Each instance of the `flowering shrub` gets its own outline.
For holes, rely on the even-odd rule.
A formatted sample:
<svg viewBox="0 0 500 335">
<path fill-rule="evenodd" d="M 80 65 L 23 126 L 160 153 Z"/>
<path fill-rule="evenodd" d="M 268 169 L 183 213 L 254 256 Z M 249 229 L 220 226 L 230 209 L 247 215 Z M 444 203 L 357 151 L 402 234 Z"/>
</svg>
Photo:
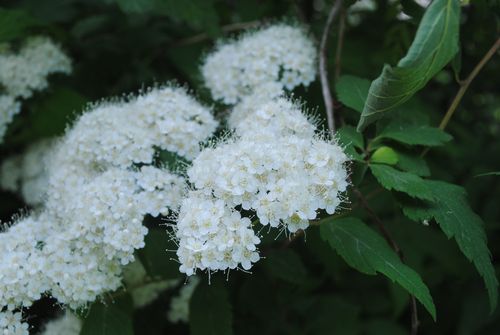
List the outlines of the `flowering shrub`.
<svg viewBox="0 0 500 335">
<path fill-rule="evenodd" d="M 399 334 L 408 326 L 412 333 L 470 333 L 497 322 L 498 281 L 495 271 L 496 248 L 489 249 L 483 218 L 492 226 L 499 215 L 468 201 L 465 186 L 477 200 L 480 193 L 490 194 L 492 207 L 498 197 L 481 181 L 497 175 L 490 160 L 466 161 L 478 149 L 461 149 L 463 134 L 473 135 L 472 130 L 459 127 L 471 117 L 455 113 L 470 84 L 499 50 L 500 42 L 496 41 L 453 96 L 450 72 L 459 78 L 459 26 L 474 26 L 476 6 L 484 10 L 488 5 L 461 6 L 458 1 L 373 4 L 367 1 L 308 5 L 300 1 L 291 6 L 300 20 L 263 20 L 285 5 L 269 4 L 269 8 L 253 14 L 260 22 L 237 22 L 247 11 L 214 1 L 173 2 L 110 0 L 102 3 L 72 0 L 59 9 L 48 3 L 29 0 L 0 10 L 0 59 L 0 199 L 0 333 L 4 335 L 53 334 L 148 334 L 183 333 L 200 334 L 278 334 Z M 470 287 L 482 299 L 463 298 L 463 312 L 451 311 L 460 322 L 440 322 L 435 318 L 460 300 L 455 293 Z M 400 41 L 389 29 L 404 29 L 402 35 L 415 37 L 399 51 L 373 51 Z M 494 314 L 474 324 L 467 316 L 473 304 Z M 487 87 L 475 92 L 471 104 L 495 98 Z M 449 161 L 466 163 L 467 170 L 455 171 Z M 385 276 L 389 281 L 378 281 L 353 272 Z M 372 48 L 357 52 L 356 37 Z M 499 129 L 492 126 L 486 138 L 497 136 Z M 375 77 L 372 81 L 343 72 Z M 486 289 L 474 289 L 481 279 Z M 370 28 L 373 20 L 382 31 Z M 476 55 L 464 46 L 462 52 Z"/>
</svg>

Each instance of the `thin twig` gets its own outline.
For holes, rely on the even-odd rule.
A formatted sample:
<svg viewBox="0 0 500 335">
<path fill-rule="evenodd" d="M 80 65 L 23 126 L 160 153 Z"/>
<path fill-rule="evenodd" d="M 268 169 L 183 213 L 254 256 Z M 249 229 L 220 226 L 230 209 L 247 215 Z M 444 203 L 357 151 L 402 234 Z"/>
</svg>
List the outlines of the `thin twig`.
<svg viewBox="0 0 500 335">
<path fill-rule="evenodd" d="M 221 27 L 221 31 L 225 33 L 237 31 L 257 27 L 262 24 L 262 21 L 251 21 L 247 22 L 240 22 L 226 25 Z M 181 46 L 199 43 L 211 38 L 210 34 L 205 33 L 201 33 L 196 35 L 176 41 L 174 44 L 176 46 Z"/>
<path fill-rule="evenodd" d="M 344 8 L 341 8 L 341 10 L 339 20 L 339 24 L 337 42 L 335 61 L 335 73 L 334 78 L 336 83 L 337 82 L 340 76 L 341 70 L 341 61 L 343 45 L 344 40 L 345 26 L 346 13 Z"/>
<path fill-rule="evenodd" d="M 353 186 L 353 191 L 358 198 L 362 206 L 376 224 L 384 237 L 399 257 L 404 264 L 404 257 L 402 252 L 398 244 L 392 237 L 389 232 L 385 227 L 381 220 L 371 208 L 368 203 L 366 199 L 359 189 Z M 417 335 L 418 331 L 419 323 L 417 306 L 415 297 L 412 295 L 410 295 L 411 326 L 411 335 Z"/>
<path fill-rule="evenodd" d="M 342 0 L 336 0 L 330 11 L 327 20 L 322 36 L 320 45 L 319 56 L 319 69 L 323 96 L 327 115 L 328 127 L 331 132 L 335 132 L 334 110 L 333 103 L 333 99 L 331 93 L 328 79 L 327 66 L 327 45 L 330 29 L 331 31 L 331 26 L 334 20 L 340 11 L 342 3 Z"/>
<path fill-rule="evenodd" d="M 366 199 L 359 189 L 353 186 L 353 192 L 358 198 L 362 207 L 366 210 L 369 215 L 373 220 L 378 227 L 384 237 L 391 246 L 393 250 L 397 253 L 400 258 L 402 257 L 401 249 L 385 227 L 383 223 L 377 215 L 371 208 L 368 203 Z"/>
<path fill-rule="evenodd" d="M 475 67 L 466 79 L 460 82 L 460 88 L 454 98 L 452 102 L 440 123 L 439 128 L 442 130 L 444 130 L 455 112 L 463 97 L 469 86 L 474 79 L 485 65 L 498 50 L 500 47 L 500 37 L 496 41 Z M 429 149 L 427 148 L 422 152 L 421 157 L 425 156 Z"/>
</svg>

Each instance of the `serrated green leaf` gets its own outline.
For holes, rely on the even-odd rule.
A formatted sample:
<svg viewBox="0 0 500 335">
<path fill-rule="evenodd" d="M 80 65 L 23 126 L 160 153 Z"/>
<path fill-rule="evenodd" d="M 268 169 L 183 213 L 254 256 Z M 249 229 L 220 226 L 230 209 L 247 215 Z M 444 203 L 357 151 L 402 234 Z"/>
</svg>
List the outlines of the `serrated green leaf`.
<svg viewBox="0 0 500 335">
<path fill-rule="evenodd" d="M 320 229 L 321 237 L 330 244 L 330 246 L 338 252 L 350 266 L 363 273 L 373 275 L 377 273 L 382 273 L 391 280 L 396 282 L 417 298 L 425 307 L 435 320 L 436 314 L 434 303 L 427 287 L 416 272 L 401 262 L 399 258 L 382 237 L 357 218 L 348 218 L 334 219 L 326 221 L 320 225 Z"/>
<path fill-rule="evenodd" d="M 397 164 L 399 158 L 398 157 L 397 153 L 391 148 L 386 146 L 382 146 L 375 151 L 370 158 L 371 163 L 377 163 L 384 164 L 393 165 Z"/>
<path fill-rule="evenodd" d="M 454 57 L 458 50 L 458 42 L 460 7 L 458 0 L 434 0 L 427 9 L 420 23 L 414 40 L 405 57 L 401 59 L 396 67 L 385 65 L 381 75 L 371 84 L 368 95 L 357 129 L 361 131 L 368 125 L 381 117 L 388 111 L 408 100 L 419 90 Z"/>
<path fill-rule="evenodd" d="M 452 139 L 452 136 L 446 133 L 441 129 L 423 125 L 400 124 L 399 122 L 392 122 L 378 134 L 377 138 L 383 138 L 390 139 L 410 145 L 414 145 L 437 146 L 442 145 Z"/>
<path fill-rule="evenodd" d="M 496 307 L 498 296 L 498 282 L 487 245 L 487 239 L 484 230 L 484 225 L 480 217 L 472 211 L 467 202 L 465 190 L 458 186 L 439 181 L 425 180 L 426 185 L 434 195 L 435 201 L 431 202 L 407 203 L 403 203 L 403 212 L 411 219 L 417 221 L 429 220 L 434 218 L 448 238 L 454 237 L 460 249 L 467 258 L 474 263 L 475 267 L 483 278 L 490 297 L 490 306 L 492 310 Z"/>
<path fill-rule="evenodd" d="M 233 333 L 232 328 L 232 313 L 229 301 L 227 290 L 223 283 L 217 282 L 213 282 L 209 285 L 206 281 L 202 281 L 196 288 L 190 301 L 189 308 L 189 322 L 191 335 L 229 335 Z"/>
<path fill-rule="evenodd" d="M 395 165 L 402 170 L 415 174 L 419 176 L 429 176 L 430 172 L 429 168 L 425 160 L 417 154 L 413 154 L 405 151 L 397 150 L 398 158 L 399 158 L 398 163 Z"/>
<path fill-rule="evenodd" d="M 390 166 L 378 164 L 373 164 L 369 166 L 372 173 L 380 184 L 385 188 L 389 190 L 393 190 L 405 193 L 415 198 L 426 200 L 435 200 L 436 196 L 432 191 L 425 180 L 414 174 L 397 170 Z"/>
<path fill-rule="evenodd" d="M 174 279 L 180 277 L 180 273 L 178 270 L 178 263 L 171 259 L 176 254 L 172 251 L 177 249 L 174 243 L 169 238 L 166 231 L 157 229 L 150 229 L 145 238 L 145 247 L 137 251 L 137 254 L 140 260 L 147 272 L 151 277 L 159 277 L 165 279 Z"/>
<path fill-rule="evenodd" d="M 291 283 L 296 284 L 300 284 L 304 282 L 307 278 L 307 271 L 302 261 L 298 255 L 291 250 L 287 249 L 288 250 L 280 250 L 274 251 L 267 256 L 264 265 L 267 269 L 269 273 L 276 277 Z"/>
<path fill-rule="evenodd" d="M 355 76 L 347 75 L 342 75 L 339 79 L 335 87 L 338 99 L 345 105 L 361 113 L 363 109 L 370 85 L 370 81 L 368 79 L 360 78 Z"/>
<path fill-rule="evenodd" d="M 127 306 L 115 304 L 104 305 L 100 303 L 94 303 L 91 307 L 88 314 L 84 320 L 80 334 L 81 335 L 134 335 L 131 312 L 132 308 L 131 301 L 127 301 Z"/>
<path fill-rule="evenodd" d="M 0 8 L 0 43 L 5 43 L 17 38 L 22 37 L 27 33 L 28 29 L 35 26 L 40 23 L 26 12 L 21 10 L 9 10 Z"/>
</svg>

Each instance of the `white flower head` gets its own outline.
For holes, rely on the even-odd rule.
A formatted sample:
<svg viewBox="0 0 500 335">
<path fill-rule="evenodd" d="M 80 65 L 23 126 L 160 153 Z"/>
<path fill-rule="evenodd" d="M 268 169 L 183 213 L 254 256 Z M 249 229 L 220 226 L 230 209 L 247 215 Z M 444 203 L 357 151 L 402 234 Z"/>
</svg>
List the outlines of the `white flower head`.
<svg viewBox="0 0 500 335">
<path fill-rule="evenodd" d="M 7 335 L 29 335 L 28 327 L 29 328 L 28 324 L 22 321 L 22 316 L 20 312 L 3 311 L 5 312 L 0 311 L 0 333 Z"/>
<path fill-rule="evenodd" d="M 273 83 L 280 87 L 290 90 L 299 85 L 307 86 L 314 80 L 316 73 L 316 47 L 303 28 L 284 24 L 277 24 L 244 34 L 241 38 L 224 44 L 220 43 L 214 52 L 207 56 L 202 66 L 201 70 L 206 85 L 210 90 L 214 99 L 220 100 L 227 104 L 234 104 L 238 102 L 245 96 L 251 94 L 264 85 Z"/>
<path fill-rule="evenodd" d="M 7 131 L 7 127 L 9 123 L 11 123 L 15 115 L 19 113 L 21 109 L 21 104 L 13 97 L 9 95 L 0 95 L 0 144 L 3 140 L 4 136 Z"/>
<path fill-rule="evenodd" d="M 58 73 L 68 74 L 72 71 L 71 61 L 63 51 L 60 46 L 48 38 L 39 36 L 28 39 L 17 54 L 6 52 L 0 53 L 0 82 L 5 88 L 7 94 L 13 97 L 29 98 L 33 92 L 45 89 L 48 85 L 47 77 L 51 74 Z"/>
</svg>

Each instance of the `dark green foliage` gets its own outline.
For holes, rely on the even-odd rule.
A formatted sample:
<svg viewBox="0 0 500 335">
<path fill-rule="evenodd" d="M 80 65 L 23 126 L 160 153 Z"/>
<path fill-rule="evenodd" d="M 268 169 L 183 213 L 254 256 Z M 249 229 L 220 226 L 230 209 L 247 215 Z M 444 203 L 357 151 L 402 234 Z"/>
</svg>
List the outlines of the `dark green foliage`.
<svg viewBox="0 0 500 335">
<path fill-rule="evenodd" d="M 225 284 L 222 280 L 218 280 L 211 283 L 203 282 L 199 284 L 194 293 L 189 304 L 190 330 L 190 334 L 195 335 L 229 335 L 233 334 L 232 327 L 232 315 L 231 306 L 229 303 L 227 289 Z"/>
<path fill-rule="evenodd" d="M 134 335 L 132 324 L 132 307 L 130 297 L 126 296 L 122 296 L 116 301 L 107 304 L 97 303 L 92 304 L 88 312 L 84 319 L 81 335 Z"/>
<path fill-rule="evenodd" d="M 167 232 L 163 229 L 150 229 L 145 239 L 146 246 L 142 249 L 138 250 L 137 254 L 149 276 L 154 277 L 152 278 L 158 277 L 166 279 L 172 279 L 182 277 L 178 270 L 178 264 L 172 261 L 175 256 L 176 245 L 168 238 Z"/>
<path fill-rule="evenodd" d="M 403 287 L 420 301 L 434 318 L 436 318 L 436 310 L 428 289 L 418 274 L 410 268 L 403 264 L 396 253 L 387 244 L 381 236 L 376 233 L 361 221 L 354 218 L 346 218 L 344 219 L 334 219 L 326 221 L 320 226 L 321 236 L 325 240 L 344 258 L 349 265 L 364 273 L 373 275 L 378 272 L 383 274 Z"/>
</svg>

